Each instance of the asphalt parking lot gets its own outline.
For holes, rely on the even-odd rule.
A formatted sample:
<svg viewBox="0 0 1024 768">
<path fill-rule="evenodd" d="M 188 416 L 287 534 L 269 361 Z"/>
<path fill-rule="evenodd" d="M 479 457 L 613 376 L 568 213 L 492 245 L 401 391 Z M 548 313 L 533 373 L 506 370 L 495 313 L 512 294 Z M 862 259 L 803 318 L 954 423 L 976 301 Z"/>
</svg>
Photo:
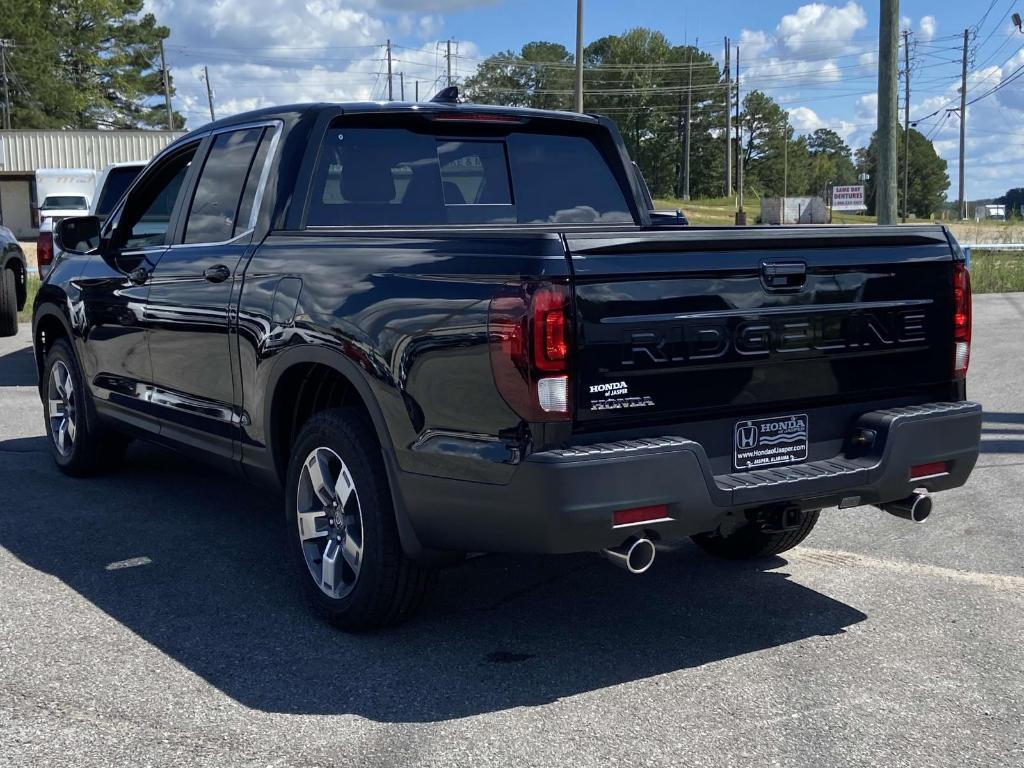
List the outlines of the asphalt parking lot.
<svg viewBox="0 0 1024 768">
<path fill-rule="evenodd" d="M 46 452 L 27 326 L 16 339 L 0 339 L 0 765 L 505 766 L 667 765 L 724 766 L 1024 766 L 1024 294 L 976 296 L 970 395 L 985 405 L 983 455 L 968 487 L 936 497 L 936 511 L 925 525 L 913 525 L 868 508 L 827 512 L 803 548 L 759 566 L 712 561 L 686 541 L 663 548 L 651 573 L 635 578 L 588 554 L 561 558 L 484 557 L 443 574 L 436 594 L 418 619 L 392 632 L 349 637 L 316 622 L 299 603 L 281 554 L 278 504 L 265 493 L 163 450 L 135 444 L 122 470 L 100 479 L 75 481 L 58 474 Z"/>
</svg>

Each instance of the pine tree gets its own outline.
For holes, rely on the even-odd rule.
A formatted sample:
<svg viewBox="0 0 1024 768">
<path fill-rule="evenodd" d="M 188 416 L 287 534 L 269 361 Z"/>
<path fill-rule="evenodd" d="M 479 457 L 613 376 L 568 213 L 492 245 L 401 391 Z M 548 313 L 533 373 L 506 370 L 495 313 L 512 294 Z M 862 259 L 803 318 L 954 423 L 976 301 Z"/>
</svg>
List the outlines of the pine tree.
<svg viewBox="0 0 1024 768">
<path fill-rule="evenodd" d="M 166 121 L 159 61 L 159 42 L 169 36 L 169 28 L 158 25 L 153 14 L 143 12 L 143 0 L 5 0 L 12 12 L 0 14 L 0 37 L 13 42 L 9 55 L 13 126 L 17 128 L 100 128 L 165 127 Z M 184 121 L 178 114 L 175 124 L 182 125 Z"/>
</svg>

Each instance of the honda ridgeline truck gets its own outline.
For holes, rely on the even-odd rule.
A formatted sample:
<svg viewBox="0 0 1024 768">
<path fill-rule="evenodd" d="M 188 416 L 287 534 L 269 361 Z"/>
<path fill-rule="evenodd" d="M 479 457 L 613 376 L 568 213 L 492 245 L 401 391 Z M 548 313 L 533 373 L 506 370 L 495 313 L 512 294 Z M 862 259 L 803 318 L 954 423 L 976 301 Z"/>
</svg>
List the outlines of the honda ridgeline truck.
<svg viewBox="0 0 1024 768">
<path fill-rule="evenodd" d="M 34 344 L 50 451 L 61 471 L 80 476 L 119 464 L 132 437 L 180 449 L 281 492 L 290 554 L 312 606 L 337 625 L 352 629 L 392 624 L 408 614 L 427 590 L 437 566 L 476 552 L 540 553 L 601 552 L 630 572 L 646 571 L 661 539 L 688 536 L 717 557 L 752 558 L 783 553 L 805 539 L 825 507 L 876 507 L 915 521 L 929 515 L 930 494 L 964 484 L 979 450 L 980 406 L 965 400 L 971 335 L 971 289 L 962 252 L 941 226 L 874 227 L 708 228 L 678 226 L 679 217 L 654 215 L 616 127 L 605 117 L 454 103 L 450 93 L 431 103 L 314 104 L 261 110 L 214 122 L 174 142 L 148 165 L 103 225 L 94 217 L 65 218 L 57 227 L 58 247 L 75 254 L 56 264 L 34 305 Z"/>
</svg>

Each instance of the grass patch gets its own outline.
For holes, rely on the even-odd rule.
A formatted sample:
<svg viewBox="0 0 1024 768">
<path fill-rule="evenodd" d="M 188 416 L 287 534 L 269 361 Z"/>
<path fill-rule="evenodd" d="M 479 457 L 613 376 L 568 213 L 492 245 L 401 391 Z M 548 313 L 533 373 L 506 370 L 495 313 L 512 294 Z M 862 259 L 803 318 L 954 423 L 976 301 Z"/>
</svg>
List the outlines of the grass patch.
<svg viewBox="0 0 1024 768">
<path fill-rule="evenodd" d="M 28 274 L 27 288 L 28 296 L 24 309 L 19 313 L 18 318 L 19 322 L 30 322 L 33 303 L 40 286 L 40 281 L 37 275 Z"/>
<path fill-rule="evenodd" d="M 732 198 L 693 199 L 688 201 L 670 198 L 655 200 L 655 207 L 659 210 L 682 210 L 693 225 L 731 225 L 735 223 L 736 200 Z M 872 224 L 876 222 L 875 217 L 850 213 L 835 212 L 833 219 L 834 224 Z M 748 223 L 753 225 L 760 214 L 760 199 L 756 197 L 747 197 L 744 202 Z"/>
<path fill-rule="evenodd" d="M 1024 291 L 1024 252 L 1004 251 L 980 251 L 974 250 L 971 255 L 970 273 L 972 290 L 976 294 Z"/>
</svg>

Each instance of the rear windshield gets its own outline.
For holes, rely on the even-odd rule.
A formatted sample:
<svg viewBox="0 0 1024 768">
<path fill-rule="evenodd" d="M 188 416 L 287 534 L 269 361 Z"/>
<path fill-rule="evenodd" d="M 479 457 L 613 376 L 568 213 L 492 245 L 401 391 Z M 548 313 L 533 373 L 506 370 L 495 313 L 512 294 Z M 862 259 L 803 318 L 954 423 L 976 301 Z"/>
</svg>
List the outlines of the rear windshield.
<svg viewBox="0 0 1024 768">
<path fill-rule="evenodd" d="M 143 166 L 112 167 L 108 172 L 96 206 L 96 215 L 102 218 L 106 218 L 131 184 L 141 171 Z"/>
<path fill-rule="evenodd" d="M 88 210 L 88 206 L 86 198 L 81 196 L 64 196 L 47 196 L 44 200 L 41 206 L 41 210 L 54 210 L 58 209 L 67 210 Z"/>
<path fill-rule="evenodd" d="M 460 224 L 557 224 L 634 223 L 625 193 L 597 145 L 589 137 L 525 131 L 470 137 L 389 127 L 341 127 L 328 131 L 315 174 L 307 218 L 307 226 L 356 226 Z"/>
</svg>

